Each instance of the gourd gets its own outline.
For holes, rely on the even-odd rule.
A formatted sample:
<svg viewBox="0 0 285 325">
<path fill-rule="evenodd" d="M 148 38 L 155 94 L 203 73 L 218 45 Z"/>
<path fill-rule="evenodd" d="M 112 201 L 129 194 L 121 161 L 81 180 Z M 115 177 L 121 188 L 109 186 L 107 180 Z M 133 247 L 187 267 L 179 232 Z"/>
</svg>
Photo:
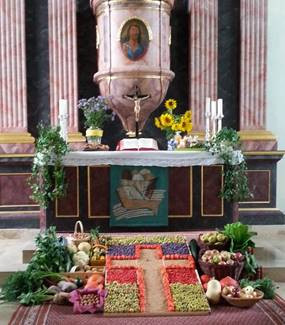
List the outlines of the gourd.
<svg viewBox="0 0 285 325">
<path fill-rule="evenodd" d="M 221 285 L 219 281 L 214 279 L 213 279 L 208 282 L 207 287 L 206 296 L 210 303 L 212 304 L 216 304 L 219 302 L 221 294 Z"/>
</svg>

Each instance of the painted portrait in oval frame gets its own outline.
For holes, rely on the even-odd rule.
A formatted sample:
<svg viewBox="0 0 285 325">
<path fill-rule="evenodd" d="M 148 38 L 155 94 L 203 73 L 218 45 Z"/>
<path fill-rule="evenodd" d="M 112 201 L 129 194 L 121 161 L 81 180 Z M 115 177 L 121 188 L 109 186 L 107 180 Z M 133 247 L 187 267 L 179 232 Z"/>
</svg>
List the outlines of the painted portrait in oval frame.
<svg viewBox="0 0 285 325">
<path fill-rule="evenodd" d="M 133 61 L 137 61 L 141 59 L 146 53 L 148 49 L 149 43 L 149 35 L 148 30 L 146 26 L 143 21 L 139 19 L 133 18 L 124 23 L 121 30 L 120 37 L 121 48 L 123 53 L 129 60 Z"/>
</svg>

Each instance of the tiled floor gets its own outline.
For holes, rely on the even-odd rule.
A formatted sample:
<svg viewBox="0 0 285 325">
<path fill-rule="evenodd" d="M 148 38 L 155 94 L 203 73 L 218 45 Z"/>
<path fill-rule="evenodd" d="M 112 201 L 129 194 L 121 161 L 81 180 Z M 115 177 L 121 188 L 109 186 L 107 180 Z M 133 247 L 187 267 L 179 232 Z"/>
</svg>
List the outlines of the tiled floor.
<svg viewBox="0 0 285 325">
<path fill-rule="evenodd" d="M 253 226 L 251 229 L 258 232 L 258 236 L 254 238 L 257 247 L 256 252 L 256 256 L 259 263 L 267 268 L 266 271 L 275 280 L 280 281 L 280 278 L 283 282 L 276 282 L 279 288 L 277 291 L 284 299 L 285 297 L 285 226 Z M 8 230 L 0 229 L 0 286 L 3 282 L 4 278 L 8 273 L 18 270 L 24 270 L 25 266 L 22 262 L 22 251 L 25 249 L 32 249 L 34 246 L 34 239 L 39 230 L 33 229 L 14 229 Z M 13 303 L 6 303 L 4 304 L 0 304 L 0 325 L 7 325 L 11 316 L 17 305 Z"/>
</svg>

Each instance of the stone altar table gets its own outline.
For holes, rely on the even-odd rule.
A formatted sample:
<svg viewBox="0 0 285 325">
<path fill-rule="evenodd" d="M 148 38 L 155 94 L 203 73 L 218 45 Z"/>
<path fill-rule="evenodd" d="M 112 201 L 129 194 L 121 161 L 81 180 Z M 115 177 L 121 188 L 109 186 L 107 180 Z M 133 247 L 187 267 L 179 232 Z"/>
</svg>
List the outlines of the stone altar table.
<svg viewBox="0 0 285 325">
<path fill-rule="evenodd" d="M 223 167 L 222 162 L 219 158 L 204 151 L 173 151 L 139 151 L 113 152 L 71 152 L 65 157 L 64 162 L 68 184 L 66 197 L 56 201 L 50 205 L 46 212 L 46 226 L 56 225 L 58 231 L 72 231 L 76 220 L 80 219 L 87 229 L 100 225 L 102 231 L 123 231 L 184 230 L 219 227 L 232 221 L 232 205 L 224 201 L 219 195 L 223 182 Z M 131 166 L 156 166 L 168 169 L 169 184 L 168 189 L 168 227 L 141 227 L 137 228 L 117 227 L 109 227 L 110 178 L 110 165 Z"/>
</svg>

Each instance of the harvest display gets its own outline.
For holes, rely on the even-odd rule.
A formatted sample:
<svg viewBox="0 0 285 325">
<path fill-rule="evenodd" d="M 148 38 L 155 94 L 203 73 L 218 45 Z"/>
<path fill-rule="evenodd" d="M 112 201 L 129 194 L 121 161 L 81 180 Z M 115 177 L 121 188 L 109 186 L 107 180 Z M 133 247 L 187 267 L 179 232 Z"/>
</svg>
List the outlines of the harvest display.
<svg viewBox="0 0 285 325">
<path fill-rule="evenodd" d="M 191 238 L 189 245 L 185 236 L 146 236 L 112 237 L 102 236 L 97 228 L 92 230 L 90 234 L 82 232 L 66 237 L 58 237 L 54 227 L 47 229 L 45 233 L 38 235 L 36 241 L 37 249 L 25 272 L 17 272 L 9 277 L 3 286 L 2 293 L 3 298 L 8 301 L 18 301 L 22 304 L 29 305 L 41 304 L 47 301 L 58 304 L 71 304 L 75 313 L 87 313 L 103 312 L 107 317 L 118 314 L 129 315 L 158 315 L 176 314 L 181 315 L 205 315 L 211 312 L 210 305 L 219 304 L 223 299 L 231 305 L 239 307 L 250 307 L 262 298 L 270 299 L 274 297 L 275 286 L 271 280 L 257 276 L 257 267 L 253 253 L 254 243 L 251 239 L 255 234 L 250 232 L 247 226 L 240 223 L 226 225 L 222 231 L 200 234 L 197 239 Z"/>
</svg>

